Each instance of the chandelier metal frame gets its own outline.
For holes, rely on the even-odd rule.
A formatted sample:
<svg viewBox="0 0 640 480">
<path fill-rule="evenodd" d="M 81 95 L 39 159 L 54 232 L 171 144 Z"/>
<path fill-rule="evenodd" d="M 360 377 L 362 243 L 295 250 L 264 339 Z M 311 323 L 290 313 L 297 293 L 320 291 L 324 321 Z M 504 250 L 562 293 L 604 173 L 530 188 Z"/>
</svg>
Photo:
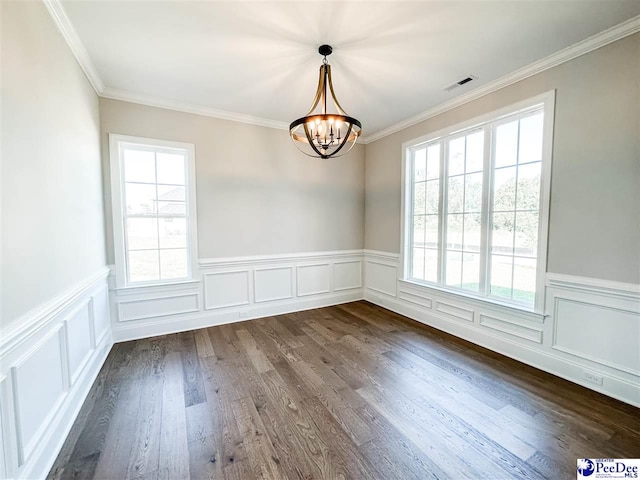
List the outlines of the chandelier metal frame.
<svg viewBox="0 0 640 480">
<path fill-rule="evenodd" d="M 332 83 L 331 68 L 326 57 L 332 53 L 332 47 L 328 45 L 321 45 L 317 51 L 324 57 L 320 70 L 317 90 L 311 106 L 305 116 L 291 122 L 289 129 L 291 137 L 298 148 L 306 155 L 326 159 L 344 155 L 354 146 L 361 133 L 362 125 L 357 119 L 348 115 L 337 100 Z M 328 113 L 327 108 L 328 92 L 330 95 L 338 114 Z M 306 145 L 311 147 L 311 153 L 302 150 Z M 320 113 L 312 114 L 320 106 Z M 299 130 L 302 125 L 302 132 Z"/>
</svg>

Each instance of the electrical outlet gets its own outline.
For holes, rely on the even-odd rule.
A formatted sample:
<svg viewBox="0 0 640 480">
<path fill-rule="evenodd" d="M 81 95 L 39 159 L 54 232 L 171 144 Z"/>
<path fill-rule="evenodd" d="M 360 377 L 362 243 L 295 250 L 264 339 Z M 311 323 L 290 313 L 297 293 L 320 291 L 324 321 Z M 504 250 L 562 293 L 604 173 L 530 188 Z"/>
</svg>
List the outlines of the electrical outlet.
<svg viewBox="0 0 640 480">
<path fill-rule="evenodd" d="M 586 371 L 584 371 L 583 374 L 583 378 L 589 382 L 598 385 L 602 385 L 603 383 L 603 377 Z"/>
<path fill-rule="evenodd" d="M 249 315 L 247 311 L 240 311 L 242 312 L 238 312 L 238 318 L 240 319 L 244 319 L 248 318 Z"/>
</svg>

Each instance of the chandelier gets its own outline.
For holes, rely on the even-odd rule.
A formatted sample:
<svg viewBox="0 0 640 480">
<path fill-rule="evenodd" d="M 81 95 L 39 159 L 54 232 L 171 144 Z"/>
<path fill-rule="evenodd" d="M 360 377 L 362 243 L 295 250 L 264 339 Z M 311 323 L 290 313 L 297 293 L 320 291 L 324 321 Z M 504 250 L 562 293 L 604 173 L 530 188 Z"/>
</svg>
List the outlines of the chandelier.
<svg viewBox="0 0 640 480">
<path fill-rule="evenodd" d="M 311 107 L 305 116 L 294 121 L 290 125 L 290 135 L 298 149 L 309 156 L 327 159 L 331 157 L 336 157 L 346 154 L 355 144 L 361 133 L 362 126 L 360 122 L 346 113 L 339 103 L 334 92 L 331 75 L 331 68 L 326 57 L 332 53 L 332 47 L 328 45 L 323 45 L 317 50 L 324 58 L 321 66 L 317 91 Z M 327 86 L 337 113 L 329 113 L 327 109 Z M 314 113 L 319 106 L 319 113 Z"/>
</svg>

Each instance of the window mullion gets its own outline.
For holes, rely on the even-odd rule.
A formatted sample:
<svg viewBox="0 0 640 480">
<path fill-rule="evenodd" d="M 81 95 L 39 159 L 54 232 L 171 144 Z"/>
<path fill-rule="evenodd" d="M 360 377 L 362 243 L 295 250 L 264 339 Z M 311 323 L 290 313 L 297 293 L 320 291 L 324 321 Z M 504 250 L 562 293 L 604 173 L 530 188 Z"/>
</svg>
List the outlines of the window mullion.
<svg viewBox="0 0 640 480">
<path fill-rule="evenodd" d="M 479 293 L 484 296 L 489 296 L 489 283 L 490 273 L 489 273 L 490 225 L 491 193 L 493 182 L 493 157 L 494 147 L 493 143 L 492 126 L 485 126 L 484 131 L 483 168 L 483 181 L 481 211 L 481 227 L 480 250 L 480 278 Z"/>
<path fill-rule="evenodd" d="M 516 251 L 516 244 L 517 222 L 518 218 L 517 214 L 518 196 L 518 182 L 519 172 L 520 150 L 520 138 L 521 122 L 519 119 L 517 125 L 516 160 L 516 168 L 515 185 L 514 200 L 513 223 L 512 251 L 511 264 L 511 298 L 513 301 L 514 291 L 515 259 Z"/>
<path fill-rule="evenodd" d="M 447 210 L 447 191 L 448 185 L 447 178 L 448 168 L 446 160 L 448 153 L 448 142 L 444 139 L 440 141 L 441 145 L 440 152 L 440 197 L 438 217 L 439 225 L 439 237 L 440 245 L 438 251 L 438 285 L 445 285 L 446 268 L 445 261 L 446 240 L 445 213 Z"/>
<path fill-rule="evenodd" d="M 157 174 L 158 170 L 157 155 L 157 151 L 154 151 L 154 166 L 155 180 L 156 202 L 156 210 L 155 214 L 156 218 L 157 241 L 158 249 L 157 251 L 158 255 L 158 279 L 161 280 L 162 278 L 161 264 L 160 249 L 160 244 L 159 209 L 158 177 Z"/>
<path fill-rule="evenodd" d="M 409 184 L 411 201 L 409 207 L 410 216 L 408 217 L 410 222 L 408 231 L 409 235 L 409 240 L 408 244 L 409 252 L 409 262 L 406 266 L 412 278 L 416 278 L 415 272 L 413 271 L 414 259 L 414 234 L 415 208 L 414 210 L 415 202 L 415 149 L 410 149 L 410 179 Z"/>
<path fill-rule="evenodd" d="M 124 149 L 120 146 L 118 147 L 119 169 L 119 187 L 121 191 L 120 196 L 122 216 L 121 217 L 123 237 L 122 240 L 124 248 L 124 272 L 126 279 L 127 284 L 130 280 L 129 267 L 130 263 L 128 235 L 128 220 L 127 201 L 124 160 Z"/>
<path fill-rule="evenodd" d="M 192 257 L 194 253 L 192 250 L 192 233 L 191 217 L 189 195 L 191 184 L 195 179 L 191 179 L 189 173 L 189 165 L 185 156 L 184 171 L 185 207 L 186 247 L 187 257 L 187 272 L 188 278 L 192 278 L 194 274 L 193 267 Z"/>
</svg>

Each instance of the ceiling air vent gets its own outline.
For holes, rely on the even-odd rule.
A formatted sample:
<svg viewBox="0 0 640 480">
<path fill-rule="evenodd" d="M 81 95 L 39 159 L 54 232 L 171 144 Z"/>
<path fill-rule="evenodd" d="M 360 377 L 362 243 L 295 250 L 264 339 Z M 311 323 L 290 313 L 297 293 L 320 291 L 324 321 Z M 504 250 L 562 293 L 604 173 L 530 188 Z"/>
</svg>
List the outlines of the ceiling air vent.
<svg viewBox="0 0 640 480">
<path fill-rule="evenodd" d="M 471 75 L 458 81 L 450 85 L 446 86 L 443 90 L 447 92 L 466 84 L 476 79 L 477 77 Z"/>
</svg>

